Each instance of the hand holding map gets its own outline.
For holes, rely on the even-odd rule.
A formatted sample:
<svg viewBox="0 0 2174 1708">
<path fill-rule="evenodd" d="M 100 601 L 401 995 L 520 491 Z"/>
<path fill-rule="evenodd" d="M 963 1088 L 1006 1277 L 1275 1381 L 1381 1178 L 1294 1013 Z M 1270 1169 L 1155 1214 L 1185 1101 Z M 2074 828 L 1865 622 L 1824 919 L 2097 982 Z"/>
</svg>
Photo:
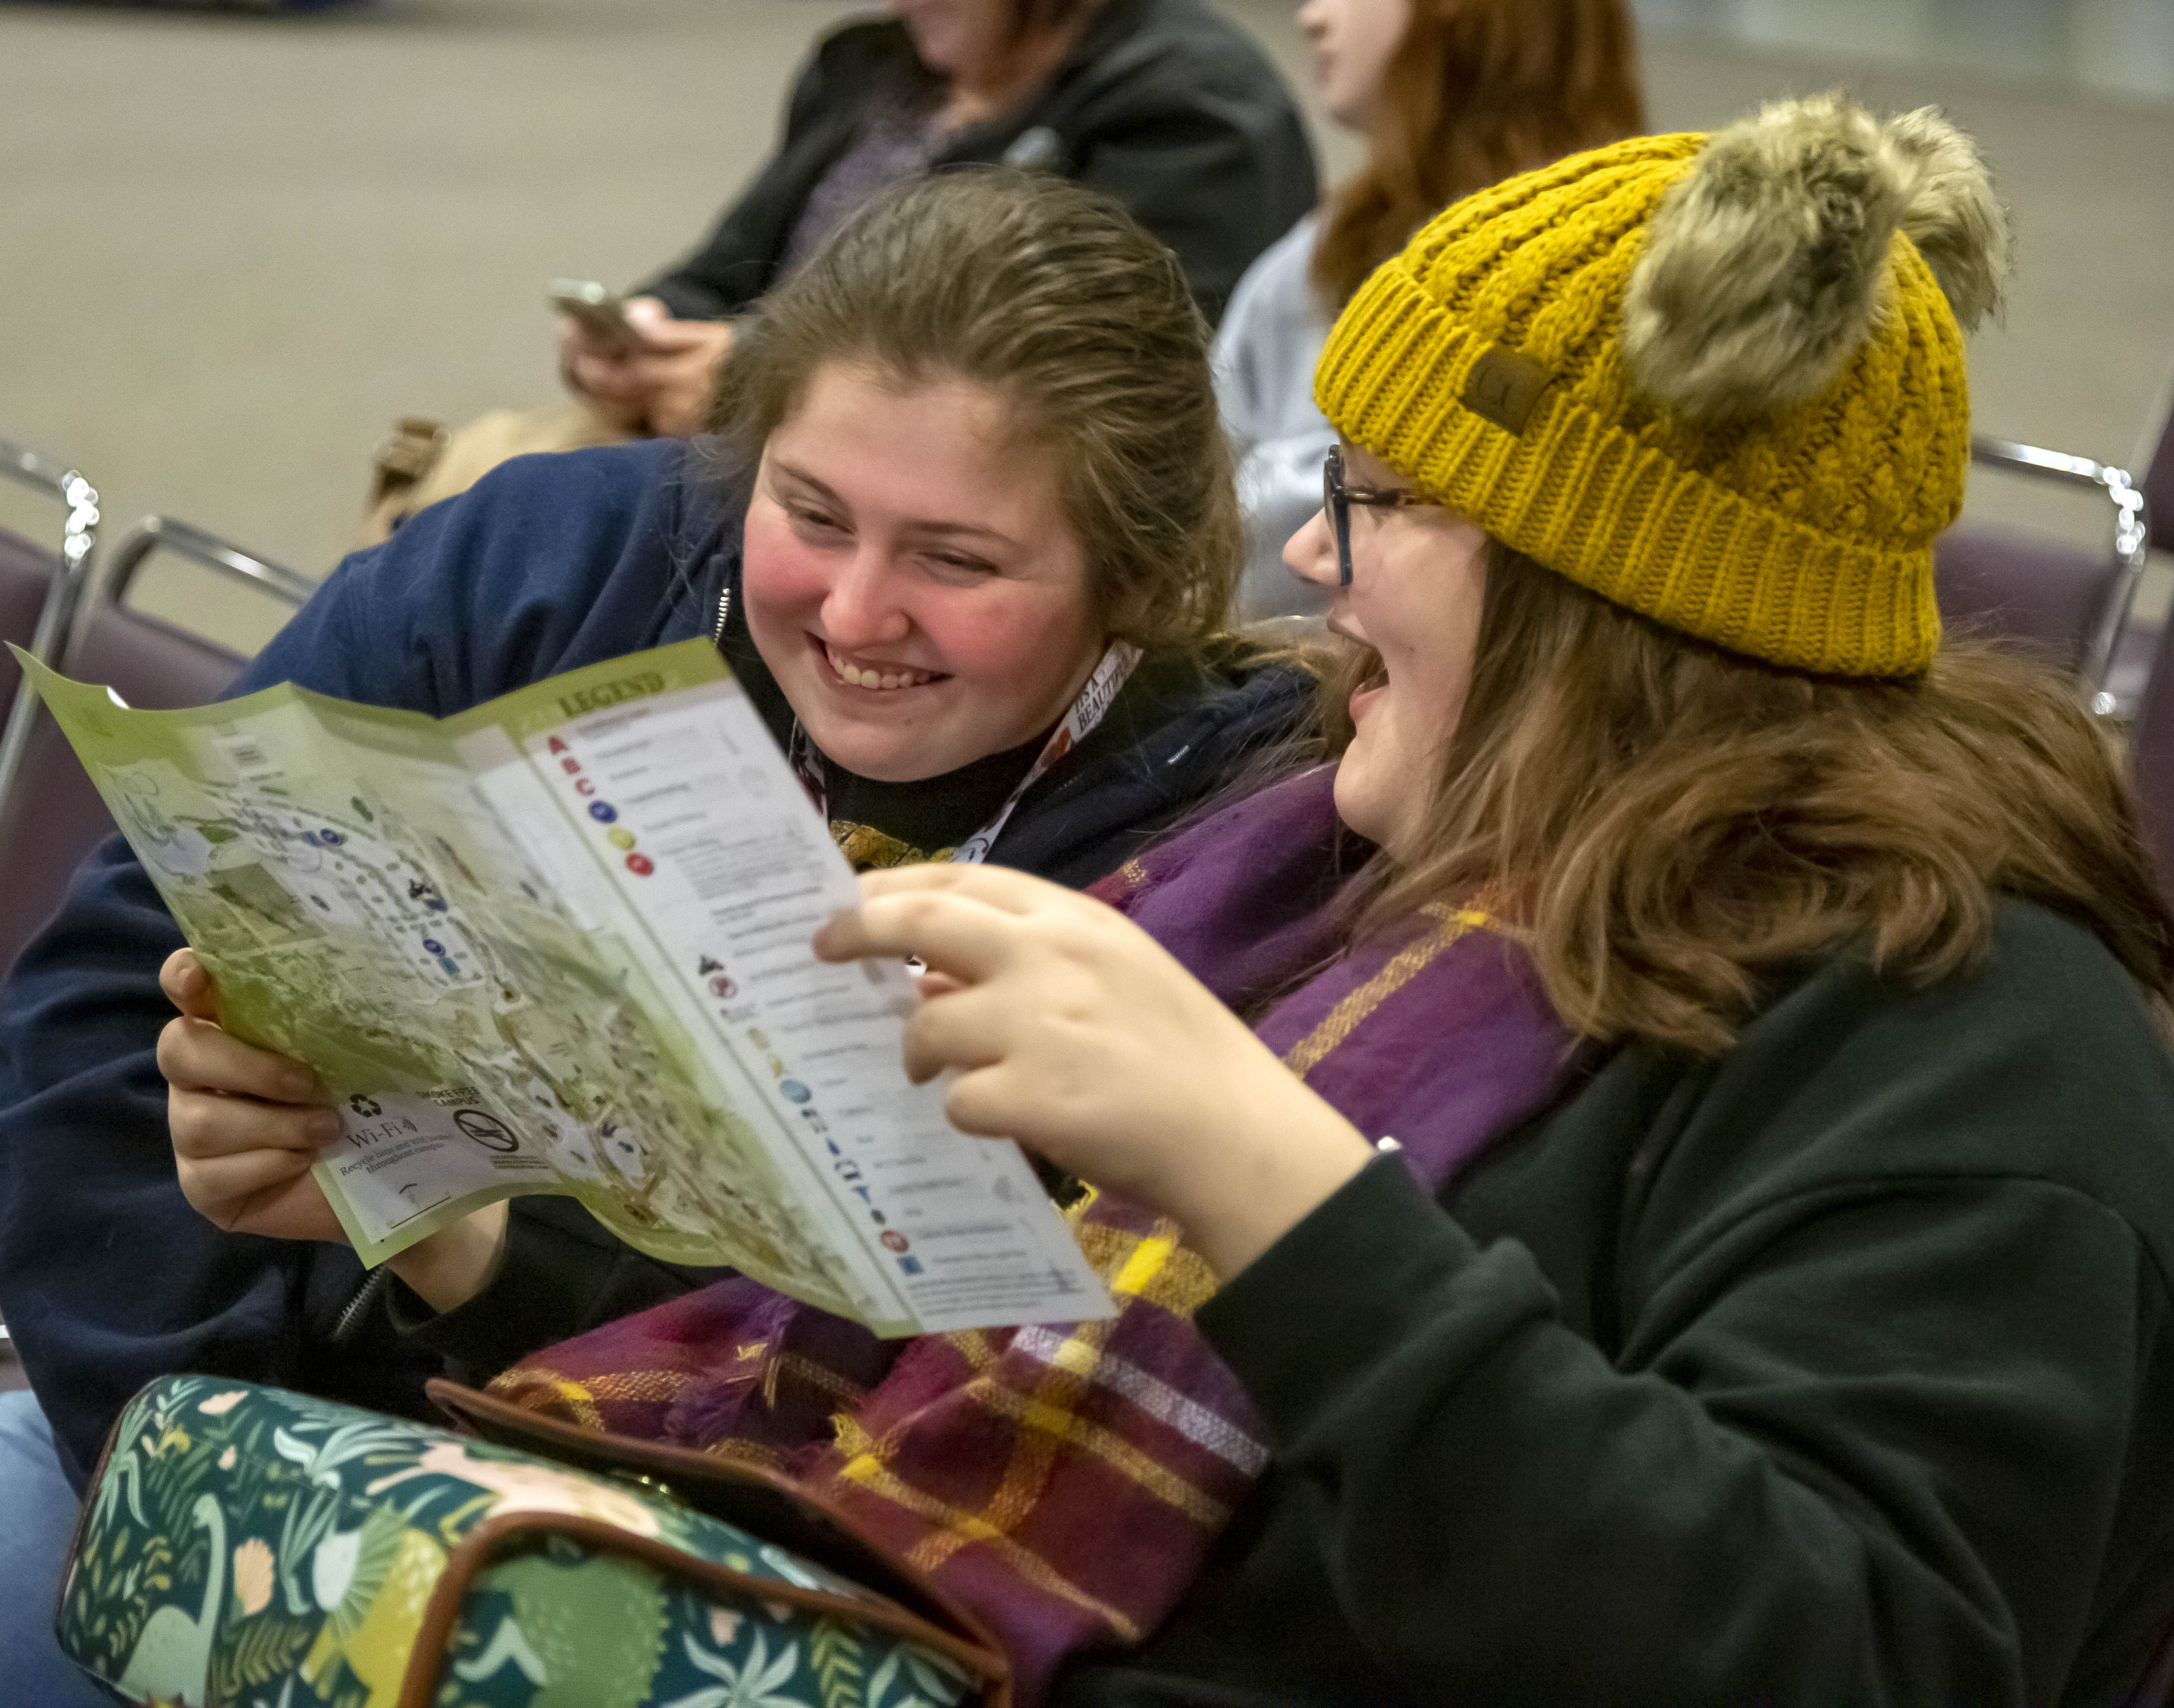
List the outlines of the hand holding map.
<svg viewBox="0 0 2174 1708">
<path fill-rule="evenodd" d="M 693 640 L 553 678 L 446 721 L 329 700 L 288 685 L 197 711 L 143 712 L 23 661 L 219 991 L 221 1024 L 235 1036 L 308 1063 L 339 1098 L 345 1139 L 315 1171 L 351 1243 L 372 1264 L 492 1200 L 531 1192 L 570 1192 L 629 1243 L 669 1262 L 729 1265 L 795 1296 L 894 1334 L 1107 1316 L 1108 1298 L 1016 1147 L 964 1138 L 944 1123 L 939 1091 L 909 1085 L 899 1061 L 901 1017 L 916 998 L 903 968 L 819 964 L 808 940 L 822 919 L 857 900 L 849 868 L 715 649 Z"/>
<path fill-rule="evenodd" d="M 160 987 L 177 1013 L 160 1032 L 155 1061 L 167 1084 L 167 1123 L 181 1192 L 193 1208 L 224 1231 L 284 1240 L 345 1240 L 345 1232 L 316 1180 L 313 1165 L 327 1149 L 344 1143 L 344 1127 L 337 1105 L 304 1065 L 238 1039 L 219 1024 L 218 992 L 192 949 L 184 948 L 168 956 L 160 969 Z"/>
</svg>

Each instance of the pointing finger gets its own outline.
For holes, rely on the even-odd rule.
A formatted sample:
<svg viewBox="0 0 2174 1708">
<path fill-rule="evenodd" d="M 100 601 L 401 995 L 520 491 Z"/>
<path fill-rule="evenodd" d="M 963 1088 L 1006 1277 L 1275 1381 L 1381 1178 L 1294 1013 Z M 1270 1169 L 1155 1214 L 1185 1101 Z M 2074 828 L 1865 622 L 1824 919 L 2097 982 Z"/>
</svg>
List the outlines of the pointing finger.
<svg viewBox="0 0 2174 1708">
<path fill-rule="evenodd" d="M 917 956 L 933 970 L 966 984 L 977 983 L 998 973 L 1015 956 L 1016 918 L 976 900 L 928 889 L 868 898 L 858 910 L 834 916 L 814 936 L 817 956 L 827 961 Z"/>
<path fill-rule="evenodd" d="M 1006 1053 L 1017 1008 L 987 987 L 970 987 L 953 994 L 924 999 L 907 1020 L 903 1043 L 903 1059 L 909 1079 L 921 1084 L 947 1070 L 978 1068 L 1001 1060 Z"/>
<path fill-rule="evenodd" d="M 1073 893 L 1040 878 L 1005 868 L 976 863 L 944 862 L 884 868 L 863 874 L 858 880 L 864 902 L 873 898 L 926 893 L 944 893 L 960 895 L 1009 913 L 1023 915 L 1046 906 L 1068 905 L 1077 900 Z"/>
</svg>

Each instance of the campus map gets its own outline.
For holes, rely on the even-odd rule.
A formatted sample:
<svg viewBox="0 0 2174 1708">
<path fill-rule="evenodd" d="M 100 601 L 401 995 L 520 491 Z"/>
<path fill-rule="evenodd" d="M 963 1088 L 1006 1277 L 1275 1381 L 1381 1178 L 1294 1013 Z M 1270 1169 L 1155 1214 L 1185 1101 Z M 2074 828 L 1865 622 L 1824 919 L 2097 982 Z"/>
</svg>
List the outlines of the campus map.
<svg viewBox="0 0 2174 1708">
<path fill-rule="evenodd" d="M 26 663 L 143 865 L 215 981 L 222 1024 L 239 1036 L 307 1062 L 339 1097 L 346 1139 L 316 1172 L 353 1244 L 372 1264 L 495 1199 L 536 1191 L 571 1193 L 630 1244 L 673 1262 L 726 1265 L 888 1333 L 1106 1316 L 1108 1299 L 1015 1147 L 963 1138 L 944 1123 L 935 1092 L 908 1084 L 898 1060 L 901 1018 L 915 998 L 904 970 L 822 966 L 808 946 L 814 926 L 856 894 L 842 857 L 714 650 L 694 640 L 554 678 L 448 721 L 352 705 L 285 686 L 190 712 L 141 712 Z"/>
</svg>

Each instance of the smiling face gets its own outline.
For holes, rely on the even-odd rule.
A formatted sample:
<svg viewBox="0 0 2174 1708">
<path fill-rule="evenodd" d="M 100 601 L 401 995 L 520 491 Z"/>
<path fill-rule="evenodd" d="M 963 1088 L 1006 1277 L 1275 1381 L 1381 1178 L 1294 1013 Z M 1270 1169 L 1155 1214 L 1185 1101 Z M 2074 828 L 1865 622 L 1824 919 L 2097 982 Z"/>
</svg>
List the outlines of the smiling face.
<svg viewBox="0 0 2174 1708">
<path fill-rule="evenodd" d="M 1350 700 L 1356 733 L 1340 761 L 1334 786 L 1338 815 L 1351 830 L 1396 853 L 1409 855 L 1425 822 L 1443 758 L 1471 687 L 1486 581 L 1485 534 L 1478 526 L 1444 507 L 1419 506 L 1389 509 L 1353 505 L 1351 511 L 1352 586 L 1339 588 L 1337 547 L 1328 516 L 1319 512 L 1286 544 L 1284 561 L 1295 572 L 1331 592 L 1328 627 L 1376 651 L 1382 668 Z M 1352 489 L 1403 489 L 1410 484 L 1373 456 L 1347 445 L 1344 449 L 1345 484 Z"/>
<path fill-rule="evenodd" d="M 1019 444 L 1014 411 L 989 387 L 952 376 L 902 389 L 865 368 L 834 363 L 817 370 L 801 405 L 766 441 L 745 522 L 744 603 L 752 639 L 817 749 L 849 771 L 880 781 L 929 779 L 1028 741 L 1062 717 L 1106 645 L 1093 612 L 1084 555 L 1064 516 L 1049 453 Z"/>
<path fill-rule="evenodd" d="M 1375 126 L 1386 70 L 1409 24 L 1413 0 L 1307 0 L 1298 10 L 1297 21 L 1310 42 L 1323 103 L 1337 122 L 1364 133 Z"/>
</svg>

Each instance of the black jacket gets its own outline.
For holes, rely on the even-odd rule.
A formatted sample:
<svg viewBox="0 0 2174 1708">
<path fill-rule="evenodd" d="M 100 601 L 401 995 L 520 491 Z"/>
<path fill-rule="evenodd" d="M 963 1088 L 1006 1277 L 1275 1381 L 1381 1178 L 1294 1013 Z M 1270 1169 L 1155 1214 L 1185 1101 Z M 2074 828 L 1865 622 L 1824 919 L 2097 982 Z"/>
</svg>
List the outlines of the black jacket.
<svg viewBox="0 0 2174 1708">
<path fill-rule="evenodd" d="M 85 862 L 57 919 L 24 950 L 0 997 L 0 1306 L 53 1426 L 64 1468 L 79 1481 L 126 1397 L 155 1374 L 196 1370 L 289 1386 L 410 1415 L 425 1413 L 419 1381 L 444 1365 L 436 1349 L 400 1339 L 382 1311 L 366 1314 L 349 1342 L 330 1338 L 362 1274 L 346 1247 L 224 1235 L 191 1209 L 178 1191 L 154 1046 L 172 1010 L 156 984 L 160 963 L 183 939 L 135 857 L 116 836 Z M 662 441 L 508 462 L 463 496 L 422 512 L 382 545 L 350 557 L 235 684 L 236 695 L 286 679 L 343 699 L 446 716 L 527 683 L 600 660 L 710 632 L 722 589 L 738 572 L 739 511 L 716 500 L 698 448 Z M 1279 737 L 1302 714 L 1311 688 L 1294 670 L 1154 656 L 1142 663 L 1095 732 L 1025 795 L 989 857 L 1076 885 L 1114 869 L 1158 829 L 1219 788 L 1247 750 Z M 449 1341 L 468 1360 L 499 1362 L 682 1289 L 713 1272 L 673 1269 L 627 1251 L 569 1201 L 529 1197 L 516 1204 L 510 1278 L 542 1265 L 559 1277 L 481 1347 Z M 757 705 L 781 737 L 789 712 L 736 625 L 725 650 Z"/>
<path fill-rule="evenodd" d="M 2174 1066 L 2135 985 L 2088 932 L 2035 906 L 2003 902 L 1987 960 L 1925 991 L 1879 976 L 1855 954 L 1830 956 L 1778 992 L 1722 1057 L 1695 1062 L 1643 1045 L 1614 1051 L 1553 1111 L 1495 1144 L 1434 1203 L 1393 1159 L 1375 1163 L 1209 1300 L 1197 1320 L 1260 1406 L 1277 1458 L 1189 1600 L 1141 1652 L 1075 1668 L 1052 1708 L 1416 1708 L 1452 1704 L 2109 1705 L 2125 1702 L 2174 1615 Z"/>
<path fill-rule="evenodd" d="M 1197 0 L 1106 0 L 1065 60 L 1023 110 L 959 133 L 936 165 L 1007 163 L 1054 171 L 1116 198 L 1176 254 L 1210 322 L 1219 319 L 1244 268 L 1317 203 L 1317 184 L 1310 146 L 1290 92 L 1259 49 Z M 692 255 L 644 287 L 683 318 L 722 318 L 742 312 L 772 284 L 790 233 L 813 186 L 852 141 L 871 96 L 924 76 L 903 25 L 889 19 L 849 24 L 822 41 L 792 95 L 780 149 Z"/>
</svg>

